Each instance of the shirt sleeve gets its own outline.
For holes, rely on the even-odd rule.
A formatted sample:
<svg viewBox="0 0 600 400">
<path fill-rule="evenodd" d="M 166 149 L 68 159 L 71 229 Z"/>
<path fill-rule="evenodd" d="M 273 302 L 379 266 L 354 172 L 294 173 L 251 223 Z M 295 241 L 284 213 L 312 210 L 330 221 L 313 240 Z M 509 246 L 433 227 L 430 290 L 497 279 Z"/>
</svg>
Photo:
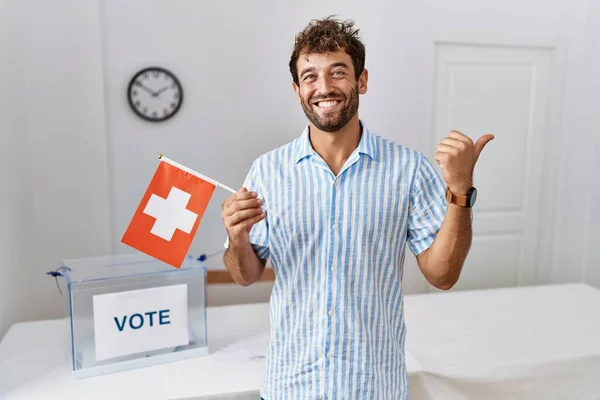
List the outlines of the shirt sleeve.
<svg viewBox="0 0 600 400">
<path fill-rule="evenodd" d="M 263 220 L 253 226 L 250 233 L 250 242 L 253 249 L 260 259 L 267 260 L 270 254 L 269 245 L 269 234 L 268 218 L 264 218 Z M 256 160 L 252 165 L 244 181 L 243 186 L 249 191 L 254 191 L 258 193 L 258 197 L 263 200 L 263 205 L 266 206 L 267 201 L 265 199 L 258 167 Z M 227 236 L 223 247 L 228 248 L 229 244 L 229 239 Z"/>
<path fill-rule="evenodd" d="M 415 256 L 419 254 L 430 247 L 434 240 L 441 226 L 444 219 L 447 206 L 447 201 L 445 197 L 445 190 L 446 186 L 441 176 L 426 157 L 419 153 L 419 163 L 410 193 L 409 206 L 407 243 L 409 247 Z"/>
</svg>

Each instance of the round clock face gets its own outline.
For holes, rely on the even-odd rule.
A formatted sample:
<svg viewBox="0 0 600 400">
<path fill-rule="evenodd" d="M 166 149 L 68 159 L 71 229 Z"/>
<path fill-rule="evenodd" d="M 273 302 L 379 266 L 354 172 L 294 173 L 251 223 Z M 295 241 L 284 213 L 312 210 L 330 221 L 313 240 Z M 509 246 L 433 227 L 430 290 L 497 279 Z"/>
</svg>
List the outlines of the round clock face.
<svg viewBox="0 0 600 400">
<path fill-rule="evenodd" d="M 180 83 L 174 75 L 168 70 L 158 67 L 151 67 L 139 71 L 131 80 L 128 87 L 128 97 L 129 103 L 133 111 L 139 116 L 147 121 L 156 122 L 164 121 L 175 115 L 181 106 L 183 98 L 183 91 Z"/>
</svg>

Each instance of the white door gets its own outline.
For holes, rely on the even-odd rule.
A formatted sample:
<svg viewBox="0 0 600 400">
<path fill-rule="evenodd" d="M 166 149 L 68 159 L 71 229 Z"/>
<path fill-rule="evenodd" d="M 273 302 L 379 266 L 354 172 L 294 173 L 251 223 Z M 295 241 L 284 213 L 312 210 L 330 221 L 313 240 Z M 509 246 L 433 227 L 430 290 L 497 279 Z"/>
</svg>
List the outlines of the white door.
<svg viewBox="0 0 600 400">
<path fill-rule="evenodd" d="M 533 284 L 543 255 L 547 253 L 543 246 L 540 223 L 547 215 L 544 204 L 545 181 L 551 160 L 544 159 L 551 144 L 548 125 L 553 60 L 556 56 L 554 48 L 511 45 L 502 46 L 453 42 L 440 42 L 435 44 L 432 124 L 432 149 L 451 129 L 457 129 L 468 135 L 475 141 L 483 134 L 492 133 L 497 137 L 485 147 L 475 169 L 474 183 L 480 193 L 473 214 L 474 241 L 456 290 Z"/>
</svg>

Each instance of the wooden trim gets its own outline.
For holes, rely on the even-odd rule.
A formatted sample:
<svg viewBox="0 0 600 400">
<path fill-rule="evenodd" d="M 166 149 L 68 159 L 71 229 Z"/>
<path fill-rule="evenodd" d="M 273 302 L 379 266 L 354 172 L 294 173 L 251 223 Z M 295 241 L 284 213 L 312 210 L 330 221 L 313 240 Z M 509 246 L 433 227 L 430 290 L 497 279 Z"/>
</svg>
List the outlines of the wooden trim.
<svg viewBox="0 0 600 400">
<path fill-rule="evenodd" d="M 235 283 L 230 273 L 226 270 L 207 270 L 206 282 L 208 285 L 217 284 L 233 284 Z M 275 281 L 275 274 L 273 268 L 265 268 L 265 269 L 259 281 Z"/>
</svg>

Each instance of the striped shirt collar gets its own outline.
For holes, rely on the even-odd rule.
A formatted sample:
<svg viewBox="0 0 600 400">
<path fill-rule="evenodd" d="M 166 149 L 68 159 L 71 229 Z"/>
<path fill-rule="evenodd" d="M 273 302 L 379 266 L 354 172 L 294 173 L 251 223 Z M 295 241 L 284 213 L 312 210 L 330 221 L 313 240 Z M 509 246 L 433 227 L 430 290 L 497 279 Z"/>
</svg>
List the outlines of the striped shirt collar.
<svg viewBox="0 0 600 400">
<path fill-rule="evenodd" d="M 356 150 L 359 154 L 365 154 L 374 159 L 377 157 L 377 149 L 375 143 L 375 139 L 373 135 L 362 121 L 359 122 L 362 128 L 361 137 L 359 144 Z M 308 124 L 303 131 L 299 139 L 298 148 L 296 159 L 296 164 L 305 158 L 316 155 L 316 153 L 312 147 L 309 136 L 310 128 Z"/>
</svg>

